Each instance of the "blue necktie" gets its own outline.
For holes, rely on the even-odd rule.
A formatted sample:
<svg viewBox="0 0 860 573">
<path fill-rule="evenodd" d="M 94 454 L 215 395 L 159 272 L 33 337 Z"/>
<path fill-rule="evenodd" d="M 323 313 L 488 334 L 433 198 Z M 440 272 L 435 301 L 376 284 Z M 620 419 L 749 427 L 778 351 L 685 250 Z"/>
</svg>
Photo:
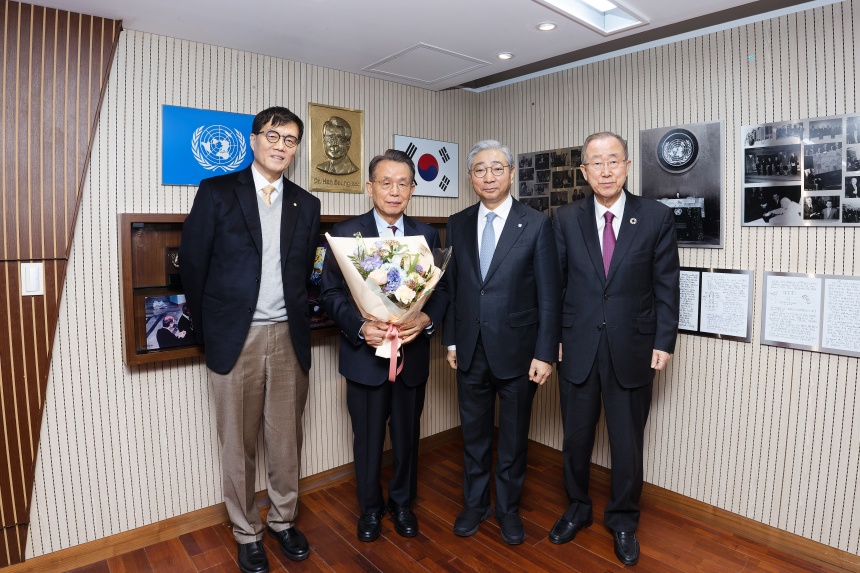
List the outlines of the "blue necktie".
<svg viewBox="0 0 860 573">
<path fill-rule="evenodd" d="M 616 243 L 616 239 L 613 228 L 612 223 L 614 216 L 609 210 L 604 213 L 605 223 L 603 234 L 603 259 L 605 274 L 607 276 Z"/>
<path fill-rule="evenodd" d="M 486 216 L 486 223 L 482 235 L 480 254 L 480 267 L 482 280 L 485 278 L 492 260 L 495 247 L 495 234 L 493 225 L 493 221 L 497 216 L 494 212 L 489 212 Z"/>
</svg>

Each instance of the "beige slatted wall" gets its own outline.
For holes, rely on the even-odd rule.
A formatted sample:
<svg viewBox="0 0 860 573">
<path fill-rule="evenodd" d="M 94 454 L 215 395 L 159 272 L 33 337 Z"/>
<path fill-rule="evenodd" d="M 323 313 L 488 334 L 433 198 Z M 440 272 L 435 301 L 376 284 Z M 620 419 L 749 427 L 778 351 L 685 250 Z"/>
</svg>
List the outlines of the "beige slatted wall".
<svg viewBox="0 0 860 573">
<path fill-rule="evenodd" d="M 762 270 L 858 275 L 860 263 L 854 258 L 860 236 L 856 228 L 740 228 L 739 137 L 740 125 L 857 112 L 855 58 L 857 33 L 860 29 L 860 2 L 854 0 L 640 51 L 486 92 L 479 113 L 479 135 L 511 142 L 519 153 L 580 144 L 590 132 L 609 129 L 628 137 L 635 166 L 629 188 L 638 193 L 635 165 L 640 129 L 708 121 L 722 121 L 725 144 L 724 249 L 681 249 L 682 266 L 755 269 L 753 340 L 759 337 Z M 658 376 L 646 439 L 646 481 L 849 552 L 860 554 L 860 509 L 856 504 L 860 451 L 860 409 L 858 359 L 682 335 L 670 371 Z M 557 448 L 562 446 L 557 387 L 541 388 L 533 417 L 531 438 Z M 610 467 L 607 435 L 601 431 L 593 461 Z"/>
<path fill-rule="evenodd" d="M 187 212 L 195 189 L 159 186 L 159 106 L 164 103 L 251 113 L 271 103 L 287 104 L 304 116 L 308 101 L 365 110 L 366 153 L 384 149 L 397 133 L 458 142 L 461 166 L 474 139 L 493 136 L 511 144 L 515 153 L 575 145 L 593 130 L 614 129 L 629 137 L 635 161 L 640 129 L 700 121 L 724 121 L 725 157 L 724 249 L 682 249 L 682 265 L 755 269 L 754 340 L 759 337 L 761 272 L 765 270 L 857 275 L 854 254 L 859 239 L 856 229 L 740 229 L 737 134 L 740 125 L 856 111 L 854 58 L 860 0 L 853 0 L 653 48 L 477 94 L 458 91 L 435 93 L 292 62 L 133 32 L 123 33 L 104 105 L 71 258 L 46 401 L 28 555 L 37 555 L 149 523 L 221 501 L 218 457 L 204 369 L 196 359 L 137 368 L 124 367 L 116 334 L 119 304 L 115 213 L 120 212 Z M 860 554 L 860 513 L 856 504 L 860 434 L 857 359 L 681 335 L 673 366 L 658 378 L 647 436 L 646 480 L 657 485 L 853 553 Z M 336 372 L 336 340 L 315 347 L 302 474 L 309 475 L 351 461 L 350 431 L 344 406 L 343 384 Z M 436 350 L 421 433 L 428 436 L 458 424 L 453 378 Z M 555 380 L 539 391 L 531 437 L 556 448 L 562 446 Z M 474 202 L 466 189 L 457 202 L 415 197 L 411 213 L 441 217 Z M 363 197 L 321 193 L 325 214 L 353 214 L 369 208 Z M 291 176 L 300 184 L 307 183 L 307 158 L 301 151 Z M 606 436 L 600 432 L 594 461 L 609 466 Z"/>
</svg>

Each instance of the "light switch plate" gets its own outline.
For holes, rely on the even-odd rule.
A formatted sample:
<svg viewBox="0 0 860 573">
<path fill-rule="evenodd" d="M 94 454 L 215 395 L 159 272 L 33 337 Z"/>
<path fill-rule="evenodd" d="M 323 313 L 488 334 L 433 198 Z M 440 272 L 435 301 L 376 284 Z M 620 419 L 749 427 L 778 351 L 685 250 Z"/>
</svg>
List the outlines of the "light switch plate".
<svg viewBox="0 0 860 573">
<path fill-rule="evenodd" d="M 20 266 L 20 276 L 21 292 L 22 296 L 36 296 L 45 294 L 44 285 L 44 262 L 22 262 Z"/>
</svg>

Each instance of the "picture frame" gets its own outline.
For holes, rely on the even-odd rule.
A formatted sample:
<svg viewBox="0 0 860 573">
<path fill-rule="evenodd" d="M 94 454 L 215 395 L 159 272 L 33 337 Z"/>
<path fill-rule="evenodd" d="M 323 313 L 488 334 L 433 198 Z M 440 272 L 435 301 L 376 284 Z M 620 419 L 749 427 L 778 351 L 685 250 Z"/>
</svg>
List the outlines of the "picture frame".
<svg viewBox="0 0 860 573">
<path fill-rule="evenodd" d="M 308 120 L 303 139 L 307 143 L 309 163 L 309 190 L 313 192 L 330 192 L 363 193 L 365 180 L 364 136 L 363 111 L 308 102 Z"/>
<path fill-rule="evenodd" d="M 641 196 L 662 202 L 672 210 L 675 218 L 678 246 L 682 248 L 723 248 L 723 212 L 725 190 L 723 168 L 722 122 L 716 121 L 661 127 L 640 131 L 638 159 Z"/>
</svg>

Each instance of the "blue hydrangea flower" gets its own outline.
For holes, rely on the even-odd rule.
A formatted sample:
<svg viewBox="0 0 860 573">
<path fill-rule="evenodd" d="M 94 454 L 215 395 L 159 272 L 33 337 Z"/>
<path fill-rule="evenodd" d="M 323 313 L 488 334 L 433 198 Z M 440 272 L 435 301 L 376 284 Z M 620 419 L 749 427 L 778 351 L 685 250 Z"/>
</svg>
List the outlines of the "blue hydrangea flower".
<svg viewBox="0 0 860 573">
<path fill-rule="evenodd" d="M 385 292 L 392 292 L 400 286 L 401 282 L 401 278 L 400 273 L 398 269 L 394 267 L 389 269 L 388 276 L 388 281 L 384 288 Z"/>
<path fill-rule="evenodd" d="M 382 258 L 377 254 L 375 254 L 371 257 L 366 257 L 361 263 L 362 269 L 368 272 L 372 271 L 377 268 L 382 264 Z"/>
</svg>

